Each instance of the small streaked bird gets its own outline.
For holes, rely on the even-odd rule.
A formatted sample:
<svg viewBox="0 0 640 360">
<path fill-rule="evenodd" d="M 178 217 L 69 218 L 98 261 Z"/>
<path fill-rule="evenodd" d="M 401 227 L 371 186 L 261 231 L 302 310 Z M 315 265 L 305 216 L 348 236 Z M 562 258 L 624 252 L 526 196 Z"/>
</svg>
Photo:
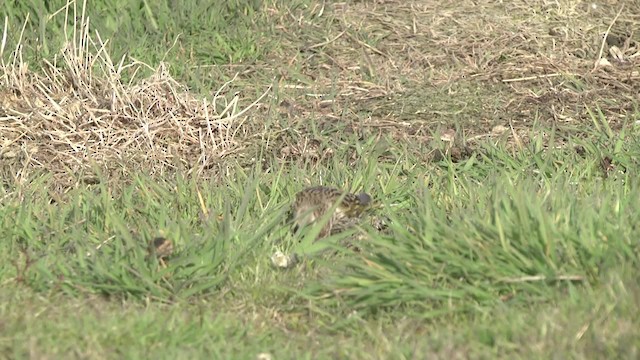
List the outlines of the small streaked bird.
<svg viewBox="0 0 640 360">
<path fill-rule="evenodd" d="M 322 186 L 318 186 L 305 189 L 297 193 L 291 208 L 291 215 L 295 232 L 302 228 L 321 220 L 335 205 L 335 209 L 328 220 L 319 233 L 319 238 L 338 233 L 356 224 L 364 211 L 370 208 L 372 201 L 371 197 L 365 193 L 356 194 L 346 193 L 334 188 Z"/>
<path fill-rule="evenodd" d="M 149 243 L 148 250 L 148 256 L 155 256 L 160 262 L 164 266 L 167 259 L 173 254 L 174 248 L 173 243 L 171 240 L 161 236 L 155 238 Z"/>
</svg>

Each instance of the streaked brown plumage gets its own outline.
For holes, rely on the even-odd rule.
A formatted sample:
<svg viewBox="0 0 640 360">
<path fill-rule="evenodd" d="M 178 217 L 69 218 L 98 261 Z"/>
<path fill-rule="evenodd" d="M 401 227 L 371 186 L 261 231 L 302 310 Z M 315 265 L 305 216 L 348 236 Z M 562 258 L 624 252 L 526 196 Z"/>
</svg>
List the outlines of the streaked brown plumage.
<svg viewBox="0 0 640 360">
<path fill-rule="evenodd" d="M 337 201 L 340 201 L 328 221 L 323 227 L 319 234 L 319 239 L 343 231 L 357 223 L 362 213 L 371 206 L 372 199 L 368 194 L 364 193 L 357 194 L 345 193 L 337 189 L 323 186 L 317 186 L 304 189 L 297 194 L 291 208 L 291 215 L 294 226 L 294 231 L 321 220 L 325 214 L 335 206 Z"/>
<path fill-rule="evenodd" d="M 164 265 L 166 260 L 173 254 L 174 248 L 173 243 L 171 240 L 161 236 L 155 238 L 149 243 L 148 250 L 148 256 L 153 256 L 157 257 L 160 263 Z"/>
</svg>

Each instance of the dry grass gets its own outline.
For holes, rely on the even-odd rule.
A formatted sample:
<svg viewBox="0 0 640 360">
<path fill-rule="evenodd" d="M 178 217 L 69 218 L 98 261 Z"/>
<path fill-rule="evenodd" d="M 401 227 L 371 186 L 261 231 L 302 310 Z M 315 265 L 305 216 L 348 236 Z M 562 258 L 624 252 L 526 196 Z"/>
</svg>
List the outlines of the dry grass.
<svg viewBox="0 0 640 360">
<path fill-rule="evenodd" d="M 20 182 L 25 180 L 36 170 L 46 170 L 67 185 L 76 181 L 90 182 L 95 180 L 94 171 L 113 172 L 130 172 L 144 169 L 154 174 L 178 170 L 201 173 L 214 165 L 216 161 L 243 149 L 246 135 L 242 127 L 247 118 L 247 112 L 266 96 L 269 90 L 244 110 L 238 104 L 239 94 L 228 94 L 227 84 L 223 84 L 210 99 L 196 97 L 170 76 L 167 65 L 162 62 L 150 77 L 139 80 L 137 74 L 142 68 L 150 66 L 138 61 L 126 63 L 124 58 L 114 63 L 105 49 L 106 44 L 97 33 L 91 35 L 88 21 L 74 26 L 59 57 L 50 62 L 44 59 L 42 71 L 31 71 L 22 59 L 22 47 L 18 46 L 11 54 L 10 61 L 2 63 L 1 112 L 0 158 L 10 166 L 3 166 L 4 174 Z M 133 79 L 126 83 L 125 77 Z"/>
<path fill-rule="evenodd" d="M 535 120 L 550 124 L 579 124 L 589 119 L 587 108 L 599 108 L 615 127 L 634 114 L 639 88 L 640 39 L 634 30 L 638 23 L 639 5 L 622 2 L 604 4 L 583 2 L 527 1 L 504 2 L 388 1 L 365 1 L 349 3 L 335 3 L 294 12 L 274 8 L 288 47 L 302 50 L 290 56 L 288 64 L 300 73 L 283 75 L 282 83 L 291 84 L 301 77 L 307 80 L 305 84 L 297 84 L 298 93 L 288 103 L 307 104 L 306 108 L 299 107 L 294 116 L 301 119 L 313 117 L 331 121 L 339 120 L 377 132 L 392 130 L 398 138 L 430 138 L 435 129 L 452 127 L 458 122 L 469 135 L 485 134 L 497 125 L 528 129 Z M 322 95 L 309 102 L 310 93 Z"/>
<path fill-rule="evenodd" d="M 114 63 L 105 50 L 105 41 L 90 33 L 89 23 L 76 24 L 58 58 L 43 63 L 43 69 L 34 72 L 23 63 L 20 46 L 8 57 L 2 45 L 2 65 L 1 156 L 4 174 L 19 180 L 27 179 L 34 170 L 44 169 L 57 175 L 66 185 L 93 177 L 92 161 L 112 176 L 142 169 L 157 174 L 175 170 L 215 177 L 222 170 L 218 162 L 226 157 L 252 157 L 262 149 L 273 150 L 283 161 L 299 157 L 321 160 L 331 157 L 333 148 L 348 145 L 353 133 L 361 138 L 389 136 L 396 141 L 408 141 L 433 148 L 434 133 L 454 131 L 468 140 L 507 136 L 514 142 L 525 141 L 533 122 L 556 127 L 576 127 L 592 121 L 588 110 L 600 109 L 612 129 L 638 117 L 637 104 L 640 87 L 640 36 L 637 32 L 640 4 L 618 1 L 596 2 L 566 1 L 461 2 L 421 1 L 373 1 L 318 3 L 292 10 L 278 1 L 265 5 L 265 12 L 274 26 L 277 45 L 262 62 L 247 65 L 234 83 L 221 85 L 211 100 L 197 97 L 172 77 L 164 63 L 154 68 L 154 75 L 141 81 L 137 75 L 141 68 L 152 68 L 141 62 L 122 59 Z M 247 122 L 247 111 L 265 98 L 273 78 L 278 78 L 278 106 L 251 112 L 261 119 L 277 119 L 267 126 L 264 121 Z M 232 91 L 257 87 L 265 89 L 262 97 L 241 109 Z M 231 77 L 239 71 L 236 65 L 211 69 Z M 311 124 L 317 124 L 322 136 L 313 131 Z"/>
</svg>

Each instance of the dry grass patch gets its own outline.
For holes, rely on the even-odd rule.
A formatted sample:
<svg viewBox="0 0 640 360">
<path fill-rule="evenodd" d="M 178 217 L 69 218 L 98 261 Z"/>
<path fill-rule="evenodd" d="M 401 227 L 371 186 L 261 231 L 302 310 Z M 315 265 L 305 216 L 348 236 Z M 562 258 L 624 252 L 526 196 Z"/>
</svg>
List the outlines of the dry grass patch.
<svg viewBox="0 0 640 360">
<path fill-rule="evenodd" d="M 37 169 L 53 173 L 60 182 L 68 185 L 78 181 L 93 182 L 98 169 L 108 174 L 135 171 L 142 168 L 155 175 L 182 169 L 187 173 L 202 173 L 211 168 L 221 159 L 240 151 L 246 146 L 246 131 L 243 125 L 247 119 L 247 112 L 268 94 L 268 88 L 257 101 L 244 108 L 239 105 L 239 94 L 229 94 L 225 83 L 216 91 L 211 99 L 196 97 L 172 77 L 166 64 L 161 63 L 150 77 L 141 80 L 137 75 L 142 68 L 150 66 L 138 61 L 127 62 L 124 58 L 114 63 L 105 49 L 106 44 L 97 33 L 91 34 L 90 25 L 86 19 L 74 27 L 58 57 L 51 61 L 43 60 L 43 68 L 33 72 L 23 61 L 22 49 L 20 45 L 8 56 L 4 56 L 6 49 L 2 48 L 1 127 L 0 142 L 4 176 L 24 182 Z"/>
<path fill-rule="evenodd" d="M 471 136 L 487 134 L 496 126 L 514 126 L 518 129 L 529 129 L 534 121 L 550 124 L 577 125 L 592 122 L 586 108 L 600 108 L 614 129 L 630 117 L 636 117 L 640 54 L 640 39 L 634 30 L 638 25 L 638 5 L 625 2 L 584 2 L 520 1 L 499 3 L 494 1 L 469 2 L 423 1 L 363 1 L 311 5 L 303 10 L 271 7 L 283 35 L 286 52 L 276 54 L 279 60 L 287 59 L 286 68 L 277 67 L 283 75 L 281 88 L 297 89 L 290 92 L 288 102 L 297 105 L 294 117 L 302 121 L 311 118 L 327 123 L 338 121 L 375 133 L 392 132 L 399 138 L 409 137 L 430 138 L 437 128 L 448 128 L 458 124 Z"/>
<path fill-rule="evenodd" d="M 89 36 L 88 24 L 78 24 L 58 58 L 44 62 L 42 70 L 32 71 L 23 64 L 20 46 L 8 57 L 3 47 L 2 94 L 2 154 L 4 174 L 25 180 L 33 169 L 48 169 L 62 178 L 67 174 L 89 172 L 87 164 L 94 161 L 113 176 L 116 172 L 127 178 L 131 169 L 148 169 L 153 175 L 177 170 L 214 176 L 225 170 L 220 161 L 226 157 L 250 163 L 267 152 L 280 161 L 303 160 L 322 164 L 338 150 L 354 146 L 353 142 L 390 137 L 381 147 L 410 144 L 416 155 L 432 154 L 443 134 L 454 132 L 459 139 L 483 140 L 507 137 L 513 144 L 526 144 L 533 124 L 542 124 L 550 128 L 577 128 L 600 120 L 613 130 L 638 117 L 640 42 L 637 32 L 639 5 L 620 1 L 586 3 L 574 1 L 457 2 L 416 0 L 410 1 L 310 2 L 306 4 L 276 1 L 263 5 L 271 27 L 264 45 L 272 48 L 267 58 L 256 63 L 214 67 L 210 71 L 230 78 L 240 72 L 235 82 L 222 85 L 210 100 L 196 97 L 160 64 L 150 78 L 137 81 L 139 68 L 153 68 L 138 61 L 111 61 L 99 36 Z M 247 110 L 260 102 L 273 78 L 277 78 L 276 105 L 259 112 L 260 121 L 247 121 Z M 258 101 L 244 105 L 231 92 L 257 89 Z M 349 161 L 358 161 L 356 150 L 352 149 Z"/>
</svg>

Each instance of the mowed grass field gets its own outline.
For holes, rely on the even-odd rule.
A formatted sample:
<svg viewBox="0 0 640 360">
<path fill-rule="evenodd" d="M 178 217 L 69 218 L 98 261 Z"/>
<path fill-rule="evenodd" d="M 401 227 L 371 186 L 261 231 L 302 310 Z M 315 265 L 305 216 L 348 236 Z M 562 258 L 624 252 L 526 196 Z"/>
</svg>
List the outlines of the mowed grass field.
<svg viewBox="0 0 640 360">
<path fill-rule="evenodd" d="M 308 0 L 254 1 L 116 1 L 15 3 L 4 4 L 0 92 L 0 355 L 17 359 L 211 358 L 216 359 L 636 359 L 640 354 L 640 223 L 640 142 L 640 41 L 637 4 L 621 1 L 511 1 L 363 1 L 329 2 Z M 314 227 L 295 236 L 286 215 L 295 193 L 312 184 L 370 193 L 376 204 L 373 216 L 385 221 L 382 230 L 365 221 L 354 230 L 313 244 Z M 160 235 L 172 241 L 175 253 L 165 262 L 147 254 L 149 242 Z M 270 258 L 277 251 L 300 254 L 301 262 L 288 270 L 273 268 Z M 346 237 L 357 239 L 359 252 L 338 245 Z"/>
</svg>

